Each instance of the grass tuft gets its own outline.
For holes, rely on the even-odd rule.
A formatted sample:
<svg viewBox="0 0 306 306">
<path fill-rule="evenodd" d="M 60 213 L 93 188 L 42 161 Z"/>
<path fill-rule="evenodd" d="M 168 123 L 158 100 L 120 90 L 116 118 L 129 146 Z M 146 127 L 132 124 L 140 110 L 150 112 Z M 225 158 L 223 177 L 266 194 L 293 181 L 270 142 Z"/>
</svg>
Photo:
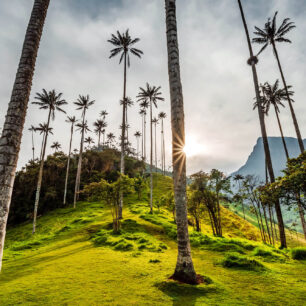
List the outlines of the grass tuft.
<svg viewBox="0 0 306 306">
<path fill-rule="evenodd" d="M 298 260 L 306 260 L 306 248 L 304 247 L 296 247 L 298 248 L 293 248 L 291 251 L 291 255 L 293 259 Z"/>
<path fill-rule="evenodd" d="M 221 262 L 222 266 L 228 268 L 234 268 L 246 270 L 257 271 L 261 271 L 265 269 L 265 268 L 261 263 L 254 259 L 251 259 L 242 255 L 233 253 L 229 253 L 225 257 Z"/>
</svg>

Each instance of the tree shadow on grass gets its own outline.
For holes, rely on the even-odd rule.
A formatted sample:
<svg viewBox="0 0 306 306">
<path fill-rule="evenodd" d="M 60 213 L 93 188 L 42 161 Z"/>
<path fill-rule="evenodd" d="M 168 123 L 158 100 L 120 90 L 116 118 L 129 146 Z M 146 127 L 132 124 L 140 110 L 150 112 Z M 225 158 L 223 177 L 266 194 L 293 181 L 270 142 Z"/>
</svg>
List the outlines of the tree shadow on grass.
<svg viewBox="0 0 306 306">
<path fill-rule="evenodd" d="M 165 294 L 172 298 L 173 305 L 195 305 L 198 299 L 210 295 L 219 293 L 217 288 L 216 285 L 212 284 L 207 285 L 207 284 L 198 285 L 198 286 L 184 284 L 180 283 L 170 280 L 166 281 L 155 283 L 155 287 L 157 288 Z"/>
</svg>

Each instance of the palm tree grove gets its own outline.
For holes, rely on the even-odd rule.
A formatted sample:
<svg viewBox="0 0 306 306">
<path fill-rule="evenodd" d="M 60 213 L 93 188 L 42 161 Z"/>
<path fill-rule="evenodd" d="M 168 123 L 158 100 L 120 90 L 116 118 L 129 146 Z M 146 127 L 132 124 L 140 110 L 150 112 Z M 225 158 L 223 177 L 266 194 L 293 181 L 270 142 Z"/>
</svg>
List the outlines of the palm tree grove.
<svg viewBox="0 0 306 306">
<path fill-rule="evenodd" d="M 0 305 L 305 305 L 306 292 L 306 138 L 305 76 L 303 67 L 305 60 L 306 2 L 298 0 L 234 0 L 206 1 L 200 0 L 70 1 L 42 0 L 20 1 L 13 0 L 0 3 L 0 266 Z"/>
</svg>

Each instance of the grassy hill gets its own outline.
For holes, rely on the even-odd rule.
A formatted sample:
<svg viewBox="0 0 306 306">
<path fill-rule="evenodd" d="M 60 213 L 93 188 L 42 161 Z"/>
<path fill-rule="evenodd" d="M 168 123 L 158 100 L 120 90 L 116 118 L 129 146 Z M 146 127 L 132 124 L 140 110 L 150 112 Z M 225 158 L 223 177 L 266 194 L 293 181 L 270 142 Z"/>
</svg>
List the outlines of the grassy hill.
<svg viewBox="0 0 306 306">
<path fill-rule="evenodd" d="M 9 229 L 7 236 L 3 270 L 0 276 L 0 297 L 1 305 L 52 305 L 183 305 L 303 305 L 305 294 L 305 261 L 292 260 L 289 250 L 283 251 L 263 245 L 259 241 L 260 236 L 256 227 L 224 208 L 223 213 L 223 223 L 225 238 L 215 238 L 211 235 L 207 220 L 203 220 L 202 233 L 195 232 L 190 228 L 193 257 L 196 271 L 206 277 L 206 283 L 198 286 L 183 285 L 167 279 L 174 271 L 177 253 L 175 224 L 170 213 L 162 209 L 153 215 L 148 214 L 149 210 L 147 200 L 136 200 L 136 195 L 129 195 L 125 200 L 124 217 L 121 234 L 114 234 L 111 229 L 111 213 L 105 203 L 80 202 L 75 209 L 69 207 L 55 210 L 38 219 L 37 233 L 33 236 L 31 232 L 32 225 L 28 223 Z M 171 188 L 171 178 L 154 175 L 155 197 L 162 195 Z"/>
</svg>

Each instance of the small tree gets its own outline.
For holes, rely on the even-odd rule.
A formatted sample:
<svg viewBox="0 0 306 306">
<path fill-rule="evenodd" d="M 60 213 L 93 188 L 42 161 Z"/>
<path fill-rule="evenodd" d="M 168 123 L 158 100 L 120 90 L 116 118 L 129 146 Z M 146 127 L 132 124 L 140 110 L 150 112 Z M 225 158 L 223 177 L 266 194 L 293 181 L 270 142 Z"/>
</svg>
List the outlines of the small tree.
<svg viewBox="0 0 306 306">
<path fill-rule="evenodd" d="M 137 194 L 138 201 L 139 200 L 140 200 L 142 196 L 143 191 L 147 188 L 146 182 L 143 176 L 138 175 L 135 179 L 134 177 L 134 188 Z"/>
</svg>

